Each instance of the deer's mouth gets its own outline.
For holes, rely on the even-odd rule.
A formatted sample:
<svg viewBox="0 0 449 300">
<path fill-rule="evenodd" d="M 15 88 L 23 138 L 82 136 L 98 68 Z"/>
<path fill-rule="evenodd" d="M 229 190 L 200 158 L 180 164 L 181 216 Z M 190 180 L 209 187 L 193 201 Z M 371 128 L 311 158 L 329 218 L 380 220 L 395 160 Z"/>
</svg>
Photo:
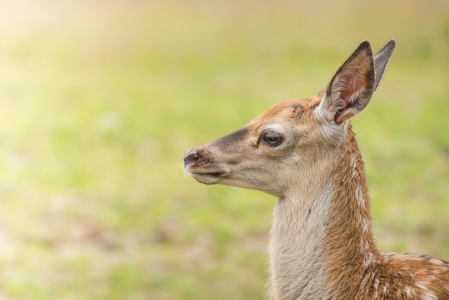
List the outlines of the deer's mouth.
<svg viewBox="0 0 449 300">
<path fill-rule="evenodd" d="M 229 173 L 229 171 L 223 170 L 188 170 L 191 168 L 186 168 L 190 175 L 199 182 L 205 184 L 214 184 L 218 182 L 222 177 Z"/>
</svg>

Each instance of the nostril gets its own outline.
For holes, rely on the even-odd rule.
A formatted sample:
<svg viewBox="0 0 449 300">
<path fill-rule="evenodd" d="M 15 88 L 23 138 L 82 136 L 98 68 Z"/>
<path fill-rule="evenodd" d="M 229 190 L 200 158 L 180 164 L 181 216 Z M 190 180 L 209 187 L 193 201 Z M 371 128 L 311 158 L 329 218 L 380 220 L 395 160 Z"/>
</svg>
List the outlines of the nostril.
<svg viewBox="0 0 449 300">
<path fill-rule="evenodd" d="M 186 162 L 187 162 L 188 166 L 189 165 L 195 164 L 198 161 L 199 157 L 197 154 L 193 154 L 195 155 L 189 155 Z"/>
<path fill-rule="evenodd" d="M 185 156 L 184 157 L 184 165 L 186 166 L 195 164 L 199 159 L 200 158 L 198 153 L 197 151 L 193 151 L 191 152 L 187 152 Z"/>
</svg>

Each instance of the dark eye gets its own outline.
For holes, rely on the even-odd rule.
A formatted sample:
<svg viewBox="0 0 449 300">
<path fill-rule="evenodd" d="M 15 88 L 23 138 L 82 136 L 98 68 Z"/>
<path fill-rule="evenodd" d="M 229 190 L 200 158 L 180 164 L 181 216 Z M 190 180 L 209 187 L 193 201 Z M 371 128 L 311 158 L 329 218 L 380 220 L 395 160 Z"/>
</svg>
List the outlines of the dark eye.
<svg viewBox="0 0 449 300">
<path fill-rule="evenodd" d="M 263 138 L 266 143 L 271 146 L 276 146 L 280 144 L 283 140 L 282 136 L 280 134 L 273 132 L 265 132 Z"/>
</svg>

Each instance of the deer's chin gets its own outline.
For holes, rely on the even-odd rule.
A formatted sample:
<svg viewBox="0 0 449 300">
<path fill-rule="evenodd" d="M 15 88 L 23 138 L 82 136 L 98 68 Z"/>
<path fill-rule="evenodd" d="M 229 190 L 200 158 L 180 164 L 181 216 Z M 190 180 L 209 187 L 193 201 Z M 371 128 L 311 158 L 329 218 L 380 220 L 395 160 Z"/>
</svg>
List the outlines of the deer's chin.
<svg viewBox="0 0 449 300">
<path fill-rule="evenodd" d="M 218 183 L 221 178 L 221 175 L 224 173 L 195 173 L 189 172 L 191 176 L 199 182 L 203 184 L 211 185 L 214 184 Z"/>
<path fill-rule="evenodd" d="M 225 175 L 229 173 L 229 171 L 215 168 L 211 170 L 204 169 L 206 168 L 196 169 L 196 170 L 189 167 L 185 168 L 191 176 L 199 182 L 205 184 L 209 185 L 219 183 L 220 179 L 222 179 Z"/>
<path fill-rule="evenodd" d="M 194 179 L 195 178 L 199 183 L 208 184 L 217 184 L 220 179 L 220 177 L 216 175 L 212 174 L 200 174 L 190 173 Z"/>
</svg>

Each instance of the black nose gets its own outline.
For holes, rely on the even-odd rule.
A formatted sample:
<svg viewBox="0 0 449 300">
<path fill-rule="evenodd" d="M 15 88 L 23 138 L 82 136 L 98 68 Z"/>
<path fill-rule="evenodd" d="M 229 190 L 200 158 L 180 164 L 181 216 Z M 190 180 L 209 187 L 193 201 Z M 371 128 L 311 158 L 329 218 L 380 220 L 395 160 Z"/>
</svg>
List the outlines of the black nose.
<svg viewBox="0 0 449 300">
<path fill-rule="evenodd" d="M 191 151 L 189 151 L 185 154 L 184 159 L 184 166 L 192 165 L 196 163 L 199 159 L 200 158 L 198 152 L 195 150 Z"/>
</svg>

